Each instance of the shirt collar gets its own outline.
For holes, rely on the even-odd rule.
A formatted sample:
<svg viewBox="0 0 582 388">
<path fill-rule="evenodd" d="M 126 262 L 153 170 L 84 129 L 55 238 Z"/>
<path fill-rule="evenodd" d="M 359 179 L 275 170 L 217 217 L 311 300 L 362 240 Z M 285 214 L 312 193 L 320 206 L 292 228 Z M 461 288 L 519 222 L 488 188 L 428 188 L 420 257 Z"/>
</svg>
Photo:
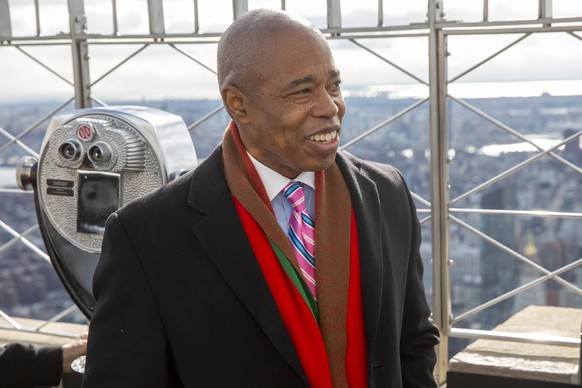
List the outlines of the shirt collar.
<svg viewBox="0 0 582 388">
<path fill-rule="evenodd" d="M 265 188 L 270 201 L 274 199 L 288 183 L 290 179 L 271 169 L 257 160 L 247 151 L 247 153 L 251 160 Z M 315 190 L 315 173 L 311 171 L 301 172 L 294 180 L 301 182 Z"/>
</svg>

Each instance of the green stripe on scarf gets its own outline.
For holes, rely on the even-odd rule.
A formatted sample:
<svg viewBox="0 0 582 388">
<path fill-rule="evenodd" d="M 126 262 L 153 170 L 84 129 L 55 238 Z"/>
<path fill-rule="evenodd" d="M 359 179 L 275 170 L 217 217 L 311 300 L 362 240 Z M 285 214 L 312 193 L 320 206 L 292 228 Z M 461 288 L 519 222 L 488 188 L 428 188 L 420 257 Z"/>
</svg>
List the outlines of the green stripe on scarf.
<svg viewBox="0 0 582 388">
<path fill-rule="evenodd" d="M 271 245 L 281 265 L 285 271 L 312 312 L 319 325 L 319 316 L 318 307 L 316 302 L 312 294 L 302 278 L 298 274 L 296 270 L 280 248 L 269 238 L 269 242 Z"/>
</svg>

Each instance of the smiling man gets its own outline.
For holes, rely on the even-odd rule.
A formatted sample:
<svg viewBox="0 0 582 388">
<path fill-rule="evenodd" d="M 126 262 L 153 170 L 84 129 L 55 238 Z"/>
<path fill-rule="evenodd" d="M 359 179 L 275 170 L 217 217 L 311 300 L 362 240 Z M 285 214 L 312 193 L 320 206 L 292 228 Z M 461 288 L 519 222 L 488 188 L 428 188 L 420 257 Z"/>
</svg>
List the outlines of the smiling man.
<svg viewBox="0 0 582 388">
<path fill-rule="evenodd" d="M 84 387 L 436 387 L 432 372 L 436 360 L 434 347 L 438 342 L 438 331 L 431 321 L 422 283 L 423 268 L 419 253 L 420 229 L 412 199 L 399 171 L 389 166 L 363 161 L 338 150 L 345 107 L 340 88 L 341 78 L 326 40 L 316 28 L 283 12 L 262 9 L 251 11 L 236 20 L 223 35 L 218 46 L 218 81 L 224 104 L 232 119 L 221 145 L 195 170 L 113 214 L 108 221 L 100 259 L 94 278 L 95 311 L 91 322 Z"/>
</svg>

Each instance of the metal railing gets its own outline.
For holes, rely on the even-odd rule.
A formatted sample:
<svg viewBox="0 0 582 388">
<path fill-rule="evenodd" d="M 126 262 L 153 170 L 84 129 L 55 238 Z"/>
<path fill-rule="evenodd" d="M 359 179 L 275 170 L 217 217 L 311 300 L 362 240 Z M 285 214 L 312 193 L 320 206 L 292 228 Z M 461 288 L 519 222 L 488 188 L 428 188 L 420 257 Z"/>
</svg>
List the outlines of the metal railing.
<svg viewBox="0 0 582 388">
<path fill-rule="evenodd" d="M 385 15 L 389 10 L 390 1 L 377 1 L 375 25 L 348 28 L 342 26 L 342 9 L 340 0 L 326 0 L 326 25 L 320 28 L 331 42 L 345 42 L 426 88 L 428 94 L 413 101 L 405 108 L 349 139 L 342 147 L 351 149 L 373 135 L 428 105 L 427 131 L 430 174 L 430 200 L 415 192 L 414 197 L 420 207 L 421 223 L 432 228 L 430 233 L 432 269 L 432 301 L 435 321 L 441 329 L 442 343 L 438 348 L 439 361 L 436 372 L 440 383 L 446 382 L 450 338 L 476 339 L 487 338 L 532 342 L 544 340 L 522 333 L 497 333 L 493 331 L 460 327 L 463 323 L 495 305 L 546 282 L 556 282 L 582 301 L 581 278 L 577 284 L 564 278 L 564 274 L 582 266 L 582 258 L 578 258 L 555 269 L 551 270 L 462 218 L 467 215 L 582 220 L 582 213 L 575 211 L 541 211 L 534 209 L 486 209 L 478 206 L 460 207 L 463 202 L 477 197 L 490 188 L 547 158 L 568 169 L 575 179 L 580 179 L 581 167 L 558 152 L 560 147 L 580 140 L 581 130 L 575 132 L 549 148 L 540 145 L 525 134 L 482 110 L 469 101 L 449 93 L 450 86 L 537 34 L 560 33 L 582 41 L 582 13 L 563 18 L 553 18 L 553 1 L 538 0 L 537 18 L 522 20 L 491 20 L 489 0 L 483 0 L 480 20 L 467 22 L 446 20 L 444 9 L 446 1 L 428 0 L 425 20 L 413 20 L 403 24 L 388 24 Z M 0 135 L 8 139 L 0 148 L 0 156 L 9 146 L 19 147 L 25 154 L 39 156 L 24 140 L 31 131 L 40 130 L 49 118 L 74 104 L 75 109 L 107 104 L 96 92 L 99 83 L 106 80 L 155 46 L 168 47 L 191 62 L 196 70 L 211 74 L 215 73 L 211 64 L 186 50 L 182 46 L 216 45 L 221 32 L 202 32 L 201 25 L 200 1 L 193 0 L 191 31 L 168 34 L 164 17 L 164 2 L 160 0 L 147 0 L 148 32 L 125 34 L 120 25 L 117 0 L 111 0 L 111 33 L 89 33 L 92 20 L 87 17 L 84 0 L 68 0 L 69 31 L 52 35 L 43 33 L 41 20 L 42 10 L 37 0 L 33 7 L 34 33 L 26 36 L 13 36 L 9 0 L 0 0 L 0 51 L 14 49 L 72 89 L 71 96 L 16 135 L 0 127 Z M 453 197 L 450 188 L 450 143 L 454 138 L 451 133 L 451 103 L 466 109 L 509 136 L 533 146 L 538 152 Z M 465 307 L 465 312 L 454 311 L 451 287 L 451 250 L 455 248 L 451 239 L 451 227 L 459 227 L 537 273 L 537 277 L 474 306 Z M 502 34 L 516 35 L 514 39 L 500 49 L 452 77 L 448 77 L 449 39 L 462 36 L 484 36 Z M 427 80 L 378 50 L 379 42 L 391 42 L 398 39 L 420 39 L 427 43 Z M 89 47 L 112 47 L 120 45 L 134 49 L 91 81 Z M 31 51 L 33 47 L 61 46 L 70 48 L 72 79 Z M 0 219 L 0 228 L 13 237 L 0 246 L 0 254 L 6 254 L 16 244 L 23 244 L 44 260 L 49 260 L 46 254 L 26 237 L 38 229 L 35 225 L 20 233 Z M 187 125 L 193 132 L 224 111 L 218 102 L 216 107 Z M 245 0 L 232 0 L 232 18 L 249 10 L 249 2 Z M 580 339 L 553 337 L 547 341 L 568 346 L 580 346 Z M 75 309 L 72 305 L 50 320 L 60 320 Z M 0 310 L 0 316 L 14 328 L 20 328 L 16 322 Z M 276 7 L 287 9 L 293 3 L 282 0 Z M 0 189 L 0 195 L 18 191 L 10 189 Z M 31 194 L 19 191 L 22 196 Z"/>
</svg>

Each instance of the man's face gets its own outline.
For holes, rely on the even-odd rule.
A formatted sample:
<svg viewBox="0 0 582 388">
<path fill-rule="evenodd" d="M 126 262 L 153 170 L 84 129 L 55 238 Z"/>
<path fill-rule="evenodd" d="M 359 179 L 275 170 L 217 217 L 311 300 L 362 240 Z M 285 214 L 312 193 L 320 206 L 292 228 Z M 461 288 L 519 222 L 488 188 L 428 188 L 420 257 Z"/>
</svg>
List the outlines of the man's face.
<svg viewBox="0 0 582 388">
<path fill-rule="evenodd" d="M 334 63 L 330 49 L 324 39 L 312 33 L 303 32 L 298 34 L 287 34 L 276 39 L 264 48 L 258 70 L 264 79 L 254 91 L 244 91 L 249 98 L 246 108 L 249 121 L 240 131 L 241 137 L 249 153 L 263 164 L 289 178 L 293 178 L 303 171 L 319 171 L 327 168 L 334 162 L 339 143 L 339 135 L 341 131 L 341 121 L 345 112 L 345 105 L 340 88 L 340 75 Z"/>
</svg>

